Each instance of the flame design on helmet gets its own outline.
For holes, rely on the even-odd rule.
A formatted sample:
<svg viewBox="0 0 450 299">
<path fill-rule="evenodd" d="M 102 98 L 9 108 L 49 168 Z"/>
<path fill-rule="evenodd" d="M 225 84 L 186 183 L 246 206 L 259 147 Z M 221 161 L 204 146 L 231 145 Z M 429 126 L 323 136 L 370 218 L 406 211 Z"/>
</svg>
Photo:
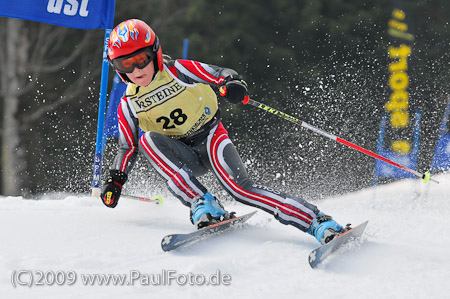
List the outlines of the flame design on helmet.
<svg viewBox="0 0 450 299">
<path fill-rule="evenodd" d="M 112 47 L 120 48 L 121 46 L 121 42 L 117 34 L 117 31 L 115 30 L 113 30 L 110 36 L 109 45 L 108 53 L 110 56 L 114 54 L 113 53 Z"/>
<path fill-rule="evenodd" d="M 129 37 L 130 38 L 134 40 L 137 40 L 138 38 L 139 32 L 137 28 L 136 27 L 136 23 L 135 21 L 131 21 L 126 23 L 128 31 L 127 34 L 128 32 L 127 41 Z"/>
<path fill-rule="evenodd" d="M 123 22 L 116 28 L 118 29 L 113 32 L 115 32 L 117 36 L 116 41 L 113 45 L 119 48 L 121 47 L 121 42 L 125 43 L 129 41 L 130 37 L 133 41 L 138 39 L 139 32 L 134 21 L 135 20 L 128 20 L 130 21 Z"/>
<path fill-rule="evenodd" d="M 147 30 L 147 33 L 145 38 L 145 42 L 148 43 L 151 41 L 151 37 L 152 37 L 150 30 Z"/>
</svg>

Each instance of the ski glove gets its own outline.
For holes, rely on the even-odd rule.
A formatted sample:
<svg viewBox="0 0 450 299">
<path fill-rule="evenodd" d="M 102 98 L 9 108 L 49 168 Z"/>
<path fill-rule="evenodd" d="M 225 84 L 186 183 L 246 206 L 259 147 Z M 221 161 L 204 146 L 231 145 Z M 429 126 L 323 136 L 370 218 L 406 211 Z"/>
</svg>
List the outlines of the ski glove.
<svg viewBox="0 0 450 299">
<path fill-rule="evenodd" d="M 119 197 L 120 197 L 123 184 L 127 181 L 127 174 L 118 170 L 110 170 L 110 176 L 104 185 L 101 193 L 101 197 L 102 201 L 107 207 L 114 208 L 118 203 Z"/>
<path fill-rule="evenodd" d="M 242 76 L 238 75 L 231 75 L 227 77 L 219 88 L 219 92 L 222 97 L 229 102 L 233 104 L 237 104 L 241 102 L 245 102 L 247 100 L 248 92 L 247 84 L 242 78 Z"/>
</svg>

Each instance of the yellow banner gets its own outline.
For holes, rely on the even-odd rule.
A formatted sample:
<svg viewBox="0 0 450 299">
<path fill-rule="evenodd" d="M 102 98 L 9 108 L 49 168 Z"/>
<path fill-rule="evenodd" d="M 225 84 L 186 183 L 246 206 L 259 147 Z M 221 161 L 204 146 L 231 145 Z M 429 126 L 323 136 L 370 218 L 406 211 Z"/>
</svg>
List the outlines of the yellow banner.
<svg viewBox="0 0 450 299">
<path fill-rule="evenodd" d="M 408 58 L 411 54 L 412 50 L 408 43 L 414 40 L 414 36 L 407 32 L 408 28 L 406 21 L 406 15 L 402 10 L 394 9 L 391 18 L 388 23 L 388 34 L 393 38 L 400 41 L 388 47 L 388 54 L 391 61 L 388 68 L 389 72 L 389 81 L 390 93 L 389 100 L 385 105 L 385 110 L 390 116 L 390 123 L 394 131 L 406 128 L 410 124 L 409 103 L 409 94 L 407 89 L 409 85 L 408 66 Z M 408 154 L 411 149 L 411 145 L 409 141 L 396 138 L 398 136 L 393 136 L 393 141 L 391 145 L 391 149 L 398 154 Z"/>
</svg>

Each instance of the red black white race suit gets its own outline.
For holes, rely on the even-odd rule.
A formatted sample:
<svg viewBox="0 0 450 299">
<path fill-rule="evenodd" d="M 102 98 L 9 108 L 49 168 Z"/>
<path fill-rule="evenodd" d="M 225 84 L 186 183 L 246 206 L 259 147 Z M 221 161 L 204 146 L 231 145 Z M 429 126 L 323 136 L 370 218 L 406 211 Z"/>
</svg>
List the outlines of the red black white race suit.
<svg viewBox="0 0 450 299">
<path fill-rule="evenodd" d="M 170 191 L 188 207 L 194 199 L 205 194 L 208 190 L 195 178 L 204 174 L 208 171 L 212 171 L 229 194 L 242 203 L 256 207 L 271 213 L 283 224 L 290 224 L 306 232 L 318 212 L 317 207 L 300 198 L 283 193 L 262 184 L 257 184 L 249 178 L 245 167 L 235 147 L 229 138 L 228 133 L 220 121 L 220 113 L 217 103 L 217 97 L 211 87 L 218 87 L 230 74 L 237 75 L 233 70 L 189 60 L 176 60 L 165 63 L 163 71 L 159 71 L 148 87 L 140 87 L 130 82 L 118 108 L 119 136 L 119 150 L 111 167 L 126 173 L 130 172 L 134 164 L 138 150 L 144 155 L 153 166 L 166 180 Z M 139 126 L 147 133 L 139 139 Z"/>
</svg>

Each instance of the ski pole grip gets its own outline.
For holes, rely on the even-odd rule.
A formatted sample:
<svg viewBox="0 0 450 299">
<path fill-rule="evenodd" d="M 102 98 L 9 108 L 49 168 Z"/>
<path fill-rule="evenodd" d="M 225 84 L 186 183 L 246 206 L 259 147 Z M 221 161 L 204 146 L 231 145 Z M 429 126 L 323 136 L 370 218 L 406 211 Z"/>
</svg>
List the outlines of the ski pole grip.
<svg viewBox="0 0 450 299">
<path fill-rule="evenodd" d="M 226 86 L 222 85 L 224 86 L 219 87 L 219 92 L 220 96 L 224 97 L 224 95 L 225 97 L 227 93 L 227 89 Z"/>
</svg>

